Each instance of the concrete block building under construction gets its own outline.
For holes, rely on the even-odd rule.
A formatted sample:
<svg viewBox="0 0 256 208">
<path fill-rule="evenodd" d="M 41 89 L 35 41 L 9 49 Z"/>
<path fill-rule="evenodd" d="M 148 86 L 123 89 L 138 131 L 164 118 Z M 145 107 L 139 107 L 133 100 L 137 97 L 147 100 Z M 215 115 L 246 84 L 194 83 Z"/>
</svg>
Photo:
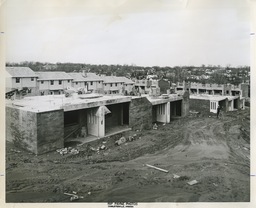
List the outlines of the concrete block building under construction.
<svg viewBox="0 0 256 208">
<path fill-rule="evenodd" d="M 190 106 L 191 110 L 202 112 L 208 112 L 217 113 L 218 106 L 220 106 L 224 112 L 237 110 L 240 109 L 244 109 L 245 105 L 245 101 L 248 97 L 248 84 L 241 84 L 237 86 L 228 84 L 210 84 L 192 83 L 188 83 L 182 82 L 184 83 L 177 83 L 175 90 L 177 92 L 184 91 L 188 91 L 190 94 Z"/>
<path fill-rule="evenodd" d="M 88 94 L 79 95 L 75 93 L 70 97 L 65 97 L 65 95 L 53 95 L 26 97 L 20 100 L 6 100 L 6 134 L 7 140 L 12 142 L 27 150 L 36 154 L 41 154 L 64 147 L 64 143 L 73 138 L 78 138 L 83 142 L 88 142 L 96 139 L 110 136 L 127 130 L 144 128 L 146 126 L 152 127 L 152 123 L 157 122 L 169 123 L 173 118 L 186 116 L 189 111 L 189 98 L 188 93 L 167 95 L 155 97 L 143 96 L 132 96 L 110 95 Z"/>
</svg>

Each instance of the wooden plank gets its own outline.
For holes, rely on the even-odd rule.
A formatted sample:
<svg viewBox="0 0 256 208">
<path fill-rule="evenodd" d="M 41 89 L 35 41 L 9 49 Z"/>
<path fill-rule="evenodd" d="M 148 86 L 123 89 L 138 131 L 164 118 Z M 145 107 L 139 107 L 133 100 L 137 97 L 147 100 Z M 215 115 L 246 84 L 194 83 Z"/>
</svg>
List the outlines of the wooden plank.
<svg viewBox="0 0 256 208">
<path fill-rule="evenodd" d="M 160 171 L 168 173 L 169 171 L 164 169 L 158 168 L 158 167 L 147 164 L 145 165 L 148 167 L 153 168 Z"/>
</svg>

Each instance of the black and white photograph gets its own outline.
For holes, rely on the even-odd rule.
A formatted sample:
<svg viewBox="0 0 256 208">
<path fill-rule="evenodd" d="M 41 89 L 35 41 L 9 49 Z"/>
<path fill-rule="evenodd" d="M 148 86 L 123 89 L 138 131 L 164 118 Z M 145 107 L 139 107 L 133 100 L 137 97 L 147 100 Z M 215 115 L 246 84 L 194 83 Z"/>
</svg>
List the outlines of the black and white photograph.
<svg viewBox="0 0 256 208">
<path fill-rule="evenodd" d="M 4 116 L 5 168 L 0 178 L 5 178 L 5 204 L 18 203 L 67 203 L 72 204 L 101 203 L 106 207 L 138 207 L 142 203 L 201 203 L 244 202 L 249 204 L 252 200 L 252 177 L 256 175 L 251 166 L 251 76 L 252 50 L 251 41 L 255 34 L 252 28 L 251 0 L 37 0 L 8 0 L 3 2 L 5 30 L 1 34 L 5 39 L 5 61 L 3 69 L 5 93 L 3 101 Z"/>
</svg>

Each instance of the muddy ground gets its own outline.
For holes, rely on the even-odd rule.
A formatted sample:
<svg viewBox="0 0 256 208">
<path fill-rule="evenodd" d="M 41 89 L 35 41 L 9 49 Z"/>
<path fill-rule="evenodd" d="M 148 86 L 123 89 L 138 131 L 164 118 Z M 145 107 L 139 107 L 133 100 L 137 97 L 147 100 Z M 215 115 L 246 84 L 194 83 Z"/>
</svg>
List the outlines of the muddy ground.
<svg viewBox="0 0 256 208">
<path fill-rule="evenodd" d="M 6 165 L 6 202 L 69 202 L 71 197 L 64 194 L 75 192 L 82 197 L 75 202 L 109 202 L 113 201 L 130 202 L 246 202 L 250 201 L 250 111 L 249 107 L 242 111 L 228 112 L 221 120 L 210 114 L 197 117 L 193 116 L 172 121 L 168 124 L 159 126 L 158 130 L 132 131 L 114 137 L 101 139 L 78 147 L 79 151 L 77 155 L 67 154 L 63 156 L 56 151 L 48 154 L 36 156 L 14 146 L 7 142 Z M 136 134 L 134 141 L 127 142 L 119 146 L 115 146 L 115 141 L 122 136 L 126 137 Z M 144 164 L 150 164 L 169 171 L 168 174 L 148 167 Z M 96 151 L 92 150 L 103 145 L 107 146 L 105 150 Z M 198 180 L 197 184 L 191 186 L 186 183 L 193 180 Z M 182 176 L 174 179 L 173 174 Z M 69 143 L 68 146 L 76 146 L 76 144 Z"/>
</svg>

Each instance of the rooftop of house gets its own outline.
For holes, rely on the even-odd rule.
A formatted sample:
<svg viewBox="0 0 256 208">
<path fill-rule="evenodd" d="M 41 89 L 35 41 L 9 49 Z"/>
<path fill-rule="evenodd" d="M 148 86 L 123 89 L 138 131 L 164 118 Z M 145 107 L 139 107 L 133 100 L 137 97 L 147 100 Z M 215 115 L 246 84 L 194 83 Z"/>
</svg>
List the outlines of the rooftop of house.
<svg viewBox="0 0 256 208">
<path fill-rule="evenodd" d="M 55 71 L 53 72 L 36 72 L 36 73 L 38 76 L 38 80 L 71 80 L 73 79 L 68 73 L 60 71 Z"/>
<path fill-rule="evenodd" d="M 21 110 L 24 110 L 38 113 L 64 109 L 64 111 L 69 111 L 83 109 L 96 107 L 100 106 L 120 103 L 129 102 L 131 101 L 131 97 L 118 95 L 109 95 L 91 94 L 87 94 L 79 95 L 75 93 L 70 97 L 65 97 L 65 95 L 54 95 L 40 96 L 26 97 L 22 99 L 18 100 L 6 100 L 6 106 L 17 108 Z"/>
<path fill-rule="evenodd" d="M 109 76 L 104 76 L 102 77 L 105 84 L 106 83 L 120 83 L 131 84 L 135 83 L 133 81 L 125 77 Z"/>
<path fill-rule="evenodd" d="M 152 105 L 156 105 L 165 103 L 170 102 L 181 100 L 183 99 L 183 96 L 180 94 L 171 94 L 169 95 L 153 97 L 148 95 L 146 96 L 149 101 L 150 101 Z"/>
<path fill-rule="evenodd" d="M 28 77 L 38 77 L 38 76 L 33 70 L 28 67 L 6 67 L 7 77 L 23 78 Z"/>
<path fill-rule="evenodd" d="M 135 82 L 130 79 L 126 77 L 118 77 L 121 81 L 122 79 L 124 83 L 127 84 L 134 84 Z"/>
<path fill-rule="evenodd" d="M 96 81 L 103 81 L 103 78 L 99 76 L 94 73 L 82 73 L 76 72 L 78 73 L 67 73 L 73 78 L 73 82 L 81 82 Z"/>
</svg>

